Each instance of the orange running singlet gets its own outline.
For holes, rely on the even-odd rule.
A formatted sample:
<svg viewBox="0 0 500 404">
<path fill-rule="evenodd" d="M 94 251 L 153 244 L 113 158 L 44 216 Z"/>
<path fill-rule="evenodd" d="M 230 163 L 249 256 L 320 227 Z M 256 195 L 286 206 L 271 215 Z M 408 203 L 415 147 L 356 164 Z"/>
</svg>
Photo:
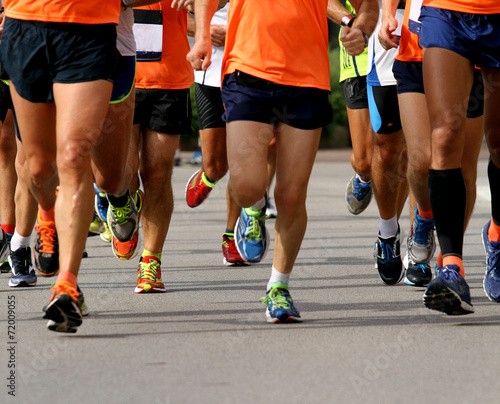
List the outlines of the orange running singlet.
<svg viewBox="0 0 500 404">
<path fill-rule="evenodd" d="M 422 4 L 422 0 L 406 0 L 405 12 L 399 45 L 399 50 L 398 54 L 395 59 L 406 62 L 421 62 L 423 59 L 423 51 L 418 44 L 419 36 L 409 30 L 409 26 L 410 12 L 412 3 L 418 3 Z"/>
<path fill-rule="evenodd" d="M 285 85 L 316 88 L 330 90 L 330 70 L 328 54 L 328 33 L 326 13 L 327 0 L 274 0 L 270 1 L 242 0 L 231 0 L 230 5 L 226 44 L 222 70 L 223 76 L 238 70 L 262 79 Z"/>
<path fill-rule="evenodd" d="M 424 0 L 423 5 L 433 7 L 449 10 L 457 11 L 465 13 L 480 14 L 500 14 L 500 1 L 496 0 L 480 0 L 476 1 L 468 0 Z"/>
<path fill-rule="evenodd" d="M 18 0 L 6 0 L 4 5 L 5 9 L 5 15 L 10 18 L 23 20 L 53 22 L 68 23 L 93 24 L 107 24 L 109 23 L 118 24 L 121 7 L 121 0 L 38 0 L 34 1 Z"/>
<path fill-rule="evenodd" d="M 143 89 L 185 89 L 190 87 L 194 81 L 194 72 L 190 64 L 185 58 L 190 49 L 189 43 L 187 37 L 187 11 L 184 9 L 178 12 L 177 10 L 170 7 L 171 0 L 166 0 L 153 5 L 138 7 L 139 9 L 154 10 L 161 10 L 163 21 L 163 31 L 162 54 L 161 61 L 138 62 L 136 74 L 136 87 Z"/>
</svg>

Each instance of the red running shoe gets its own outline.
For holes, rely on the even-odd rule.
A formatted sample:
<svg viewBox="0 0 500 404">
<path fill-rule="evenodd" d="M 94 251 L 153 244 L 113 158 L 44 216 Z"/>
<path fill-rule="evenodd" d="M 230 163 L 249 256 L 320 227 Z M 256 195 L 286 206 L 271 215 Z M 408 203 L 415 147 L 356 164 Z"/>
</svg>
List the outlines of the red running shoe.
<svg viewBox="0 0 500 404">
<path fill-rule="evenodd" d="M 229 266 L 248 266 L 249 264 L 243 260 L 236 247 L 234 239 L 234 235 L 226 233 L 222 236 L 223 238 L 222 247 L 223 257 L 223 261 L 224 265 Z"/>
<path fill-rule="evenodd" d="M 207 179 L 202 168 L 192 175 L 187 184 L 185 189 L 186 201 L 189 207 L 193 208 L 199 206 L 208 196 L 216 184 L 216 182 L 212 183 Z"/>
</svg>

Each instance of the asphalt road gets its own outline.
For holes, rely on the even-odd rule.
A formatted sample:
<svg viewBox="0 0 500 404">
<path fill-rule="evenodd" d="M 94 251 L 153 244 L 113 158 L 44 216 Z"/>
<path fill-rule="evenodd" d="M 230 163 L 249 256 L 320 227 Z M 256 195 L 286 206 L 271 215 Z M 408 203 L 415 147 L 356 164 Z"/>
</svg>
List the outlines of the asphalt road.
<svg viewBox="0 0 500 404">
<path fill-rule="evenodd" d="M 422 403 L 450 403 L 497 402 L 500 388 L 499 356 L 500 306 L 489 302 L 481 288 L 486 263 L 479 233 L 490 215 L 485 156 L 480 161 L 476 209 L 465 238 L 465 267 L 476 313 L 468 316 L 452 317 L 426 309 L 421 302 L 424 289 L 404 285 L 386 286 L 381 283 L 373 266 L 372 250 L 378 228 L 378 217 L 375 200 L 361 216 L 349 215 L 344 202 L 345 187 L 352 174 L 347 152 L 320 152 L 311 179 L 308 202 L 309 224 L 290 284 L 294 300 L 305 321 L 300 324 L 270 325 L 265 322 L 265 307 L 257 301 L 264 293 L 271 266 L 273 243 L 264 263 L 243 268 L 229 268 L 222 265 L 221 236 L 225 228 L 225 180 L 219 183 L 208 200 L 196 210 L 188 208 L 184 200 L 184 186 L 196 167 L 186 165 L 176 168 L 173 180 L 176 205 L 168 237 L 163 250 L 163 279 L 168 290 L 166 294 L 134 295 L 137 259 L 132 262 L 122 262 L 113 257 L 110 246 L 96 237 L 87 239 L 88 258 L 83 260 L 79 280 L 91 312 L 75 335 L 57 334 L 46 329 L 41 310 L 49 300 L 51 279 L 40 278 L 37 286 L 30 289 L 10 289 L 5 273 L 0 278 L 0 403 L 45 404 L 72 403 L 138 403 L 161 404 L 194 403 Z M 8 338 L 8 301 L 15 301 L 15 344 Z M 9 395 L 11 383 L 9 371 L 15 369 L 15 397 Z M 406 233 L 410 226 L 406 208 L 400 225 Z"/>
</svg>

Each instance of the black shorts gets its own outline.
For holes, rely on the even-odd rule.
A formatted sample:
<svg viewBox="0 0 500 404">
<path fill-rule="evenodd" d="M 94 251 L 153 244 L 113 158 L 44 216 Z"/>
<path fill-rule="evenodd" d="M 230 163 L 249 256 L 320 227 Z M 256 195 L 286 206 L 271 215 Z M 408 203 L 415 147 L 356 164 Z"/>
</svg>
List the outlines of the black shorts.
<svg viewBox="0 0 500 404">
<path fill-rule="evenodd" d="M 224 106 L 222 100 L 221 92 L 220 88 L 205 85 L 197 83 L 195 83 L 195 91 L 199 125 L 200 130 L 212 128 L 222 128 L 226 125 L 222 118 L 224 111 Z"/>
<path fill-rule="evenodd" d="M 402 129 L 399 111 L 399 107 L 397 95 L 396 85 L 386 86 L 374 86 L 368 85 L 367 87 L 369 106 L 369 112 L 373 130 L 379 134 L 392 134 Z"/>
<path fill-rule="evenodd" d="M 393 72 L 397 82 L 397 94 L 410 93 L 420 93 L 424 94 L 423 76 L 422 69 L 422 62 L 407 62 L 396 60 L 395 59 L 393 67 Z M 468 103 L 467 118 L 476 118 L 483 115 L 484 105 L 484 89 L 482 76 L 480 69 L 474 69 L 474 79 Z"/>
<path fill-rule="evenodd" d="M 130 94 L 134 88 L 136 69 L 136 58 L 133 56 L 126 56 L 118 55 L 116 68 L 113 77 L 113 87 L 110 104 L 117 104 L 123 102 Z"/>
<path fill-rule="evenodd" d="M 271 124 L 281 122 L 298 129 L 309 130 L 320 128 L 330 123 L 332 119 L 332 110 L 328 100 L 329 91 L 313 88 L 281 85 L 248 75 L 237 71 L 237 72 L 225 76 L 222 88 L 222 98 L 225 106 L 224 121 L 228 122 L 244 120 Z"/>
<path fill-rule="evenodd" d="M 31 102 L 54 102 L 52 87 L 53 83 L 76 83 L 100 80 L 111 80 L 116 60 L 116 29 L 114 24 L 102 24 L 94 25 L 29 21 L 6 18 L 2 39 L 1 53 L 2 59 L 2 78 L 11 80 L 20 96 Z"/>
<path fill-rule="evenodd" d="M 0 121 L 3 123 L 7 114 L 8 110 L 13 108 L 12 105 L 12 100 L 11 98 L 9 86 L 2 81 L 0 81 Z"/>
<path fill-rule="evenodd" d="M 368 108 L 367 85 L 366 76 L 361 76 L 357 77 L 349 78 L 339 83 L 342 91 L 346 106 L 350 109 L 363 109 Z"/>
<path fill-rule="evenodd" d="M 168 90 L 160 89 L 136 89 L 134 123 L 161 133 L 175 135 L 192 133 L 191 122 L 192 113 L 191 108 L 190 93 L 189 89 Z"/>
</svg>

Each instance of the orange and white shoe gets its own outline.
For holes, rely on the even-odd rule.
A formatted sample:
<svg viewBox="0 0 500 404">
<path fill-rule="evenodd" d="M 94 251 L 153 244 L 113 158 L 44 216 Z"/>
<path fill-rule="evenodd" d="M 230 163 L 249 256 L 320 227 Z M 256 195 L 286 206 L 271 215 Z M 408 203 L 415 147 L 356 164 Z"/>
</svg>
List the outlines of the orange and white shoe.
<svg viewBox="0 0 500 404">
<path fill-rule="evenodd" d="M 135 293 L 164 293 L 166 290 L 161 278 L 161 267 L 160 269 L 161 262 L 157 257 L 151 256 L 142 256 L 138 268 L 138 276 L 136 284 Z"/>
</svg>

